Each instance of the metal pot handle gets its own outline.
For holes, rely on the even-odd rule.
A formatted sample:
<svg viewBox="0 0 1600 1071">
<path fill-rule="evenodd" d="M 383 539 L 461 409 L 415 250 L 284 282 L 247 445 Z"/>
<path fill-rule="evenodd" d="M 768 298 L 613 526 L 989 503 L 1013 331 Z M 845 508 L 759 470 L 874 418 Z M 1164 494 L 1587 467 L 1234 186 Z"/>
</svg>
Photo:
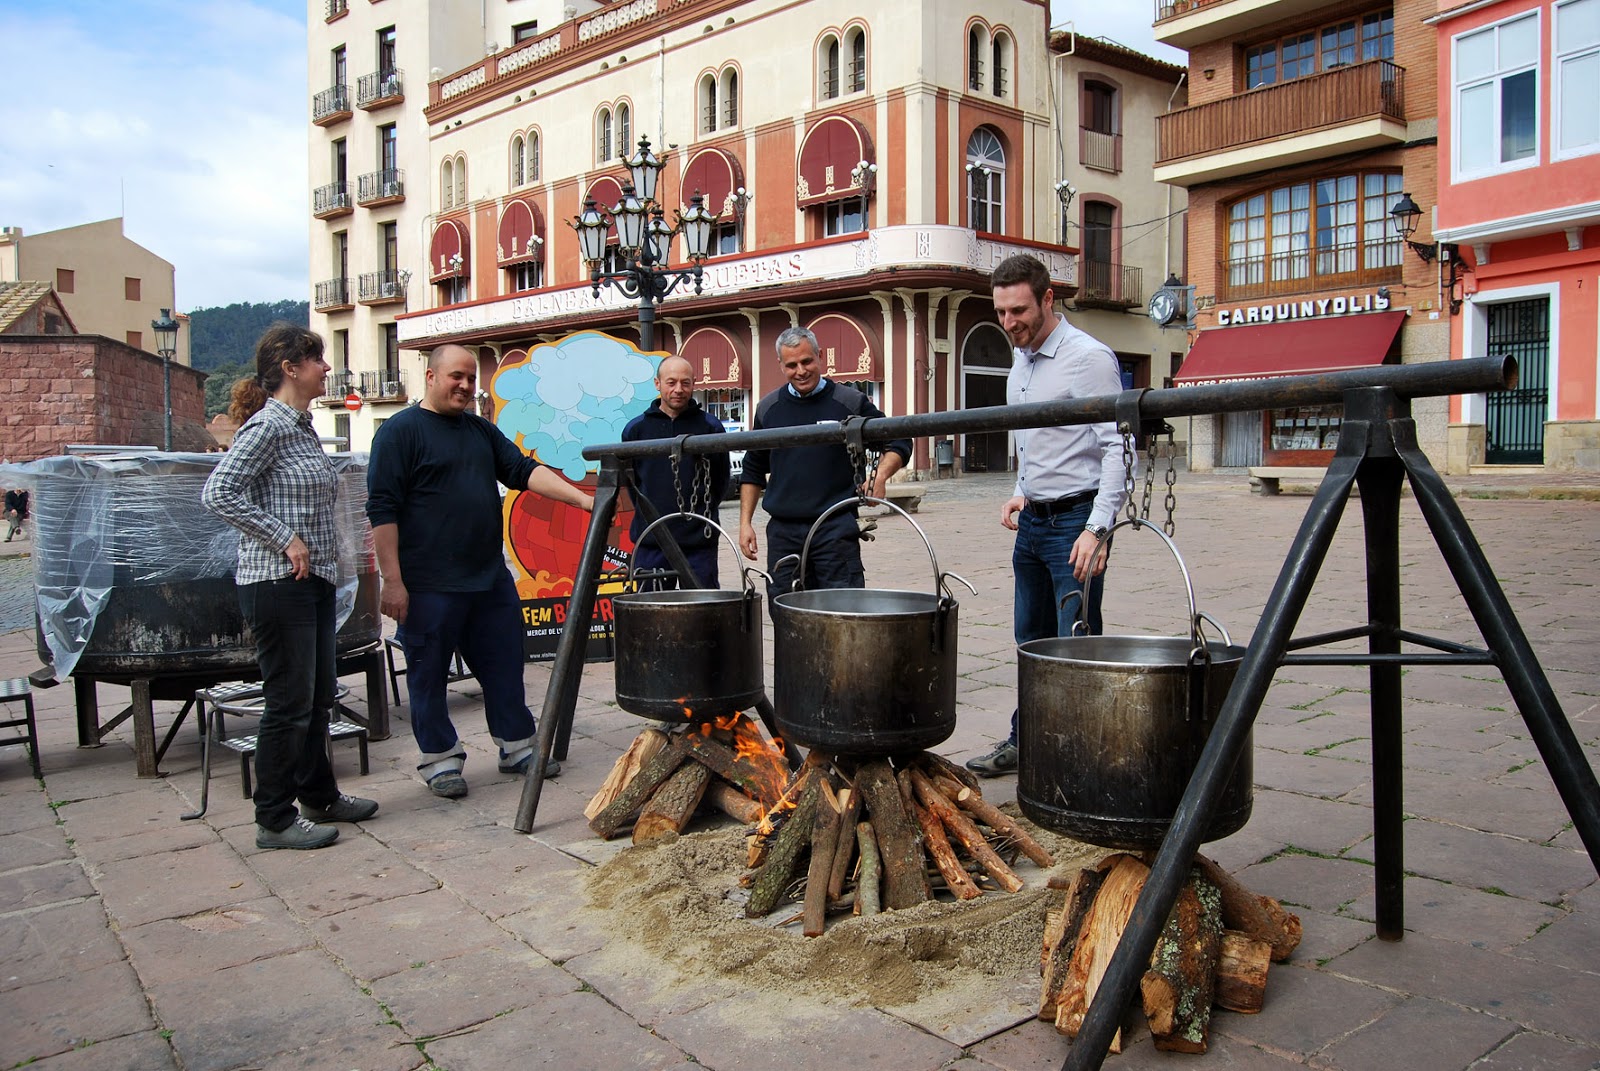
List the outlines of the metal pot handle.
<svg viewBox="0 0 1600 1071">
<path fill-rule="evenodd" d="M 1192 580 L 1185 563 L 1174 542 L 1158 527 L 1142 519 L 1125 519 L 1114 524 L 1099 537 L 1095 553 L 1097 558 L 1116 530 L 1126 527 L 1148 530 L 1160 538 L 1170 551 L 1177 563 L 1184 580 L 1188 607 L 1188 622 L 1192 651 L 1209 660 L 1209 652 L 1201 632 L 1202 620 L 1210 623 L 1220 632 L 1226 645 L 1231 646 L 1231 641 L 1225 628 L 1213 617 L 1197 610 Z M 1087 600 L 1078 592 L 1070 592 L 1062 599 L 1063 604 L 1074 595 L 1079 595 L 1079 619 L 1073 624 L 1073 634 L 1077 636 L 1080 623 L 1086 634 L 1088 626 Z"/>
<path fill-rule="evenodd" d="M 821 524 L 834 513 L 867 504 L 875 504 L 884 506 L 903 517 L 921 537 L 929 554 L 933 569 L 934 585 L 934 595 L 937 601 L 942 591 L 944 599 L 954 600 L 945 579 L 952 577 L 959 580 L 976 594 L 976 589 L 962 577 L 940 571 L 934 548 L 925 533 L 905 510 L 888 500 L 871 496 L 853 496 L 834 504 L 824 511 L 813 524 L 803 545 L 791 591 L 802 591 L 809 550 L 813 538 Z"/>
<path fill-rule="evenodd" d="M 728 543 L 733 550 L 735 560 L 743 562 L 739 547 L 730 534 L 717 521 L 703 515 L 691 512 L 681 511 L 660 516 L 645 527 L 635 541 L 635 554 L 630 554 L 623 580 L 625 585 L 632 582 L 634 556 L 651 530 L 668 520 L 683 518 L 701 521 L 719 533 Z M 746 591 L 753 590 L 752 573 L 760 575 L 770 583 L 772 578 L 759 568 L 741 564 L 741 575 Z"/>
</svg>

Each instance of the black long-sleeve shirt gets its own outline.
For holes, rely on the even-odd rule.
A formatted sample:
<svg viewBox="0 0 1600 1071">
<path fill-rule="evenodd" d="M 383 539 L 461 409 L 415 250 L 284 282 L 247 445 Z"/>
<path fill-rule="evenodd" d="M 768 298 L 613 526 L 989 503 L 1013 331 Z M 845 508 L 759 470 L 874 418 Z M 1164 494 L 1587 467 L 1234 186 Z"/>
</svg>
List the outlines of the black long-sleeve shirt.
<svg viewBox="0 0 1600 1071">
<path fill-rule="evenodd" d="M 726 452 L 706 455 L 685 456 L 680 463 L 677 483 L 681 488 L 681 509 L 701 513 L 714 519 L 730 479 L 730 463 Z M 627 424 L 621 436 L 623 442 L 670 439 L 685 435 L 720 434 L 725 430 L 720 422 L 708 416 L 695 401 L 675 419 L 661 410 L 660 401 L 656 398 L 646 410 Z M 638 458 L 634 463 L 641 492 L 661 514 L 680 512 L 680 503 L 669 457 Z M 702 524 L 683 519 L 666 523 L 676 542 L 685 549 L 704 546 L 715 542 L 717 536 Z M 710 487 L 697 486 L 696 474 L 703 459 L 710 462 Z M 631 535 L 636 541 L 648 523 L 641 512 L 636 510 L 630 530 Z M 650 541 L 655 544 L 656 532 L 651 532 Z"/>
</svg>

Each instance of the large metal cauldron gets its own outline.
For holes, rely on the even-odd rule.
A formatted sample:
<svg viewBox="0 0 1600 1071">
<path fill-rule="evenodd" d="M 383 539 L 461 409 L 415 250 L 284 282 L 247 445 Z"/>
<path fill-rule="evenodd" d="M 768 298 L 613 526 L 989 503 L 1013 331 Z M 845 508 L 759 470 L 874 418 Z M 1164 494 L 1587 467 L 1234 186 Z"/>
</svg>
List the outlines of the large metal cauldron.
<svg viewBox="0 0 1600 1071">
<path fill-rule="evenodd" d="M 1175 546 L 1155 526 L 1140 524 L 1166 541 L 1183 570 L 1189 596 L 1190 636 L 1170 637 L 1076 635 L 1032 641 L 1019 646 L 1019 806 L 1028 817 L 1042 826 L 1100 846 L 1136 851 L 1160 847 L 1245 652 L 1212 618 L 1195 610 L 1192 585 Z M 1253 769 L 1248 739 L 1203 839 L 1217 840 L 1242 828 L 1251 814 Z M 1200 633 L 1202 619 L 1222 631 L 1222 643 L 1205 640 Z"/>
<path fill-rule="evenodd" d="M 39 614 L 38 653 L 63 678 L 70 673 L 110 681 L 189 675 L 212 678 L 254 672 L 255 642 L 241 614 L 235 582 L 237 531 L 200 507 L 200 490 L 221 456 L 215 454 L 131 453 L 100 457 L 55 457 L 29 465 L 36 480 L 35 569 Z M 336 523 L 340 541 L 341 607 L 354 602 L 338 633 L 338 652 L 344 656 L 376 645 L 382 637 L 376 567 L 365 517 L 365 455 L 331 455 L 340 481 Z"/>
<path fill-rule="evenodd" d="M 743 589 L 738 591 L 714 589 L 635 592 L 612 598 L 615 621 L 615 675 L 617 703 L 626 711 L 655 720 L 710 720 L 729 716 L 754 706 L 763 695 L 761 597 L 751 583 L 751 569 L 742 569 Z M 698 514 L 678 513 L 660 517 L 640 533 L 639 543 L 661 522 L 683 516 L 706 522 L 737 547 L 717 522 Z"/>
<path fill-rule="evenodd" d="M 974 589 L 961 577 L 941 572 L 928 538 L 904 510 L 883 499 L 864 498 L 839 502 L 817 519 L 803 547 L 796 574 L 796 587 L 803 583 L 811 538 L 832 513 L 866 502 L 883 505 L 904 517 L 923 539 L 933 565 L 935 589 L 932 593 L 869 589 L 796 590 L 774 598 L 774 703 L 777 725 L 783 737 L 823 753 L 849 755 L 904 755 L 936 746 L 952 735 L 956 722 L 956 669 L 958 605 L 948 589 L 948 577 Z"/>
</svg>

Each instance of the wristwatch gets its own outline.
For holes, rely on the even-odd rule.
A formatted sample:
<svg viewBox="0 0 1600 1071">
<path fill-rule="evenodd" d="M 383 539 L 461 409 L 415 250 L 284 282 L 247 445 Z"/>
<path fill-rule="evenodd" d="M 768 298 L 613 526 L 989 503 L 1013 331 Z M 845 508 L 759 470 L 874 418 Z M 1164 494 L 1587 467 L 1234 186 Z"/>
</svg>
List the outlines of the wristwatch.
<svg viewBox="0 0 1600 1071">
<path fill-rule="evenodd" d="M 1097 540 L 1102 539 L 1106 536 L 1108 530 L 1107 526 L 1092 523 L 1085 525 L 1085 531 L 1094 536 Z"/>
</svg>

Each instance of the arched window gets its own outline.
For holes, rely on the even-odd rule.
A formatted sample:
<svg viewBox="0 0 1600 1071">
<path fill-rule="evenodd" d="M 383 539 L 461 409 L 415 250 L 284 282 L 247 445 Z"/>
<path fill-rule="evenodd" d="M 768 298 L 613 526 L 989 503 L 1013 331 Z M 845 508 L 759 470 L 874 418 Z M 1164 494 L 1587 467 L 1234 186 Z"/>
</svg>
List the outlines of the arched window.
<svg viewBox="0 0 1600 1071">
<path fill-rule="evenodd" d="M 467 203 L 467 163 L 464 154 L 460 154 L 456 157 L 455 180 L 455 205 L 464 207 Z"/>
<path fill-rule="evenodd" d="M 718 83 L 714 74 L 706 74 L 701 80 L 698 96 L 699 114 L 698 128 L 701 133 L 713 133 L 718 127 Z"/>
<path fill-rule="evenodd" d="M 510 183 L 513 188 L 522 186 L 527 178 L 525 171 L 525 143 L 523 138 L 520 134 L 513 137 L 509 153 L 510 167 Z"/>
<path fill-rule="evenodd" d="M 626 155 L 632 150 L 632 143 L 630 117 L 630 109 L 627 103 L 618 103 L 616 107 L 616 125 L 617 137 L 616 148 L 618 155 Z"/>
<path fill-rule="evenodd" d="M 721 81 L 722 117 L 721 125 L 725 128 L 738 126 L 739 114 L 738 72 L 734 67 L 728 67 L 723 71 Z"/>
<path fill-rule="evenodd" d="M 860 92 L 866 90 L 867 80 L 867 56 L 865 31 L 860 26 L 849 29 L 846 39 L 850 58 L 848 72 L 848 87 L 850 92 Z"/>
<path fill-rule="evenodd" d="M 612 149 L 613 143 L 613 122 L 610 107 L 602 107 L 598 113 L 596 123 L 596 162 L 602 164 L 609 163 L 613 155 Z"/>
<path fill-rule="evenodd" d="M 528 183 L 541 181 L 541 141 L 540 134 L 536 131 L 529 131 L 527 137 L 527 145 L 526 174 Z"/>
<path fill-rule="evenodd" d="M 968 177 L 968 223 L 974 230 L 1003 233 L 1005 224 L 1004 199 L 1005 159 L 1004 149 L 997 135 L 991 128 L 980 126 L 974 130 L 967 143 L 966 170 Z"/>
<path fill-rule="evenodd" d="M 818 74 L 819 96 L 823 99 L 834 99 L 840 95 L 840 48 L 838 38 L 830 34 L 823 39 L 819 48 L 819 70 Z"/>
<path fill-rule="evenodd" d="M 452 208 L 454 203 L 454 164 L 452 159 L 446 159 L 441 166 L 440 195 L 440 206 L 442 210 L 448 210 Z"/>
<path fill-rule="evenodd" d="M 981 91 L 984 86 L 984 58 L 986 33 L 981 25 L 975 25 L 969 30 L 968 45 L 968 86 L 970 90 Z"/>
<path fill-rule="evenodd" d="M 990 81 L 993 94 L 998 97 L 1006 97 L 1009 84 L 1011 53 L 1011 39 L 1006 33 L 996 33 L 993 38 L 991 51 L 992 55 L 991 77 Z"/>
</svg>

